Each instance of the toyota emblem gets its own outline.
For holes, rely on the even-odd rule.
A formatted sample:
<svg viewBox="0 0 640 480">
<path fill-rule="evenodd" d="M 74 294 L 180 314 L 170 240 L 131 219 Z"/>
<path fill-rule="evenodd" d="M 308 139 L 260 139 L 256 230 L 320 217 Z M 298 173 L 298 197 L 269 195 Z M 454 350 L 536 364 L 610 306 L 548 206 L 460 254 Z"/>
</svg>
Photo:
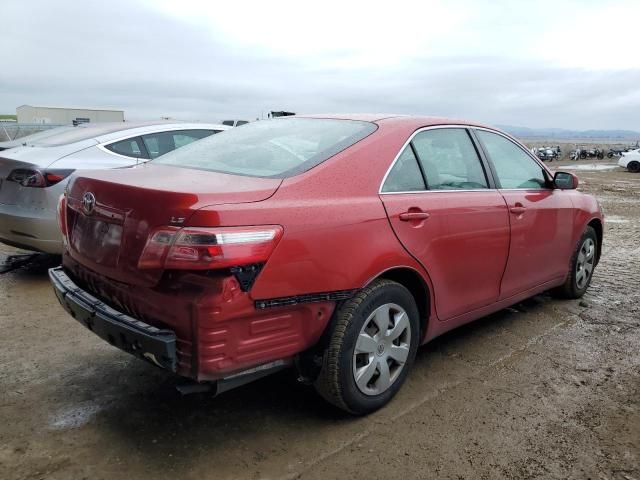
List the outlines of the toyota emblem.
<svg viewBox="0 0 640 480">
<path fill-rule="evenodd" d="M 89 192 L 88 192 L 83 195 L 82 200 L 82 206 L 85 213 L 85 214 L 89 215 L 93 213 L 94 209 L 95 209 L 96 199 L 93 193 Z"/>
</svg>

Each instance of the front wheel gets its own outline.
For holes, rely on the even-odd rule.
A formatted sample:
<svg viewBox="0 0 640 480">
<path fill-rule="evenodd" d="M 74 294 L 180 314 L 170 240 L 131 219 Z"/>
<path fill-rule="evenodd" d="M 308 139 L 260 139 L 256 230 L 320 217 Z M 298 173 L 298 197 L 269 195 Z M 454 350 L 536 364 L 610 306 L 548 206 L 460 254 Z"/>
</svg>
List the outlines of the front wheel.
<svg viewBox="0 0 640 480">
<path fill-rule="evenodd" d="M 586 291 L 590 284 L 593 273 L 596 263 L 598 244 L 597 236 L 593 227 L 587 226 L 582 236 L 572 257 L 570 265 L 570 271 L 564 284 L 551 292 L 557 296 L 562 298 L 575 299 L 582 297 Z"/>
<path fill-rule="evenodd" d="M 393 281 L 381 279 L 373 282 L 354 297 L 341 305 L 334 314 L 329 344 L 324 352 L 321 371 L 315 383 L 316 390 L 330 403 L 352 414 L 361 415 L 375 411 L 390 401 L 402 385 L 414 360 L 420 339 L 419 313 L 413 296 L 405 287 Z"/>
<path fill-rule="evenodd" d="M 627 166 L 628 170 L 631 172 L 636 173 L 640 172 L 640 162 L 636 161 L 631 161 Z"/>
</svg>

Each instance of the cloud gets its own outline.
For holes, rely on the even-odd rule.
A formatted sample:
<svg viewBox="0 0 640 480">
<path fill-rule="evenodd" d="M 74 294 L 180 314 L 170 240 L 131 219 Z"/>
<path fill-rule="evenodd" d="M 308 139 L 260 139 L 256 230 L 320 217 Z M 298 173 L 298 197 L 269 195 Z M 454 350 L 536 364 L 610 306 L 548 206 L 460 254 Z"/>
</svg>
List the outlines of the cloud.
<svg viewBox="0 0 640 480">
<path fill-rule="evenodd" d="M 392 112 L 462 117 L 497 124 L 512 124 L 540 127 L 640 129 L 638 117 L 640 70 L 635 57 L 628 54 L 634 45 L 617 44 L 616 27 L 599 48 L 585 21 L 602 12 L 609 21 L 632 5 L 627 2 L 541 2 L 524 10 L 520 2 L 405 2 L 300 2 L 205 2 L 194 0 L 151 2 L 8 1 L 3 3 L 3 47 L 0 51 L 0 112 L 11 112 L 20 104 L 34 104 L 124 108 L 128 119 L 170 117 L 188 120 L 254 119 L 274 108 L 304 112 Z"/>
</svg>

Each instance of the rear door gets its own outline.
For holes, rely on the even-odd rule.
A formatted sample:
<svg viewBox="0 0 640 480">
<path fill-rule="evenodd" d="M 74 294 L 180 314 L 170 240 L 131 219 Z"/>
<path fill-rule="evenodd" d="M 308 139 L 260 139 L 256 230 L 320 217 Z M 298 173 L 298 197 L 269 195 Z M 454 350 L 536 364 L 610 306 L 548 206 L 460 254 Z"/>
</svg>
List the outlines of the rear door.
<svg viewBox="0 0 640 480">
<path fill-rule="evenodd" d="M 550 180 L 543 167 L 526 151 L 507 137 L 492 131 L 478 129 L 474 131 L 486 153 L 500 192 L 508 204 L 511 229 L 511 242 L 509 250 L 509 258 L 502 283 L 500 298 L 506 298 L 560 277 L 566 275 L 572 250 L 573 212 L 573 205 L 567 192 L 552 188 Z"/>
<path fill-rule="evenodd" d="M 440 320 L 445 320 L 495 302 L 498 298 L 501 279 L 506 265 L 509 246 L 509 219 L 505 201 L 495 187 L 466 128 L 427 128 L 416 133 L 400 154 L 384 180 L 380 195 L 395 233 L 404 246 L 427 270 L 433 283 L 437 314 Z"/>
</svg>

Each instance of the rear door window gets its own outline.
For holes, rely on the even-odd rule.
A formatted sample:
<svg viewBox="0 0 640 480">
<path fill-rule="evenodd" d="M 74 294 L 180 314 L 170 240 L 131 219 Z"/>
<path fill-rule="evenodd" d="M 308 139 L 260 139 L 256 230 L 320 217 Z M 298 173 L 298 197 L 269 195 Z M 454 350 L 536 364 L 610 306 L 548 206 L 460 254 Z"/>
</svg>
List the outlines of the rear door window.
<svg viewBox="0 0 640 480">
<path fill-rule="evenodd" d="M 477 152 L 466 129 L 460 128 L 441 128 L 422 131 L 416 134 L 412 141 L 414 147 L 425 176 L 428 190 L 454 190 L 487 189 L 488 185 L 486 175 Z"/>
<path fill-rule="evenodd" d="M 417 160 L 410 144 L 403 151 L 396 161 L 388 175 L 383 185 L 382 192 L 388 193 L 397 192 L 425 191 L 426 187 Z"/>
<path fill-rule="evenodd" d="M 140 137 L 135 137 L 116 142 L 105 146 L 109 150 L 117 154 L 133 158 L 147 158 L 146 153 L 142 144 L 142 141 Z"/>
</svg>

